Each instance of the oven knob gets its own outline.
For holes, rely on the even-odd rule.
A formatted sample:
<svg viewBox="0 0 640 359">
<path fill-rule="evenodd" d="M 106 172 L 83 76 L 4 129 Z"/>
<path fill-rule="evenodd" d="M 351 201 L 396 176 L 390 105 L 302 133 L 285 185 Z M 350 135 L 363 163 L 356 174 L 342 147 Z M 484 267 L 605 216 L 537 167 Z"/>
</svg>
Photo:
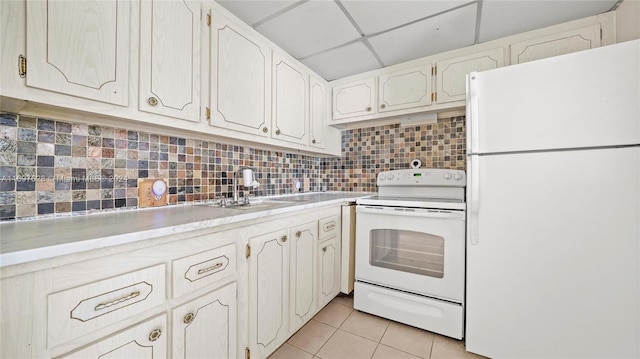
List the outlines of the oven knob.
<svg viewBox="0 0 640 359">
<path fill-rule="evenodd" d="M 443 177 L 444 177 L 445 180 L 449 180 L 453 177 L 452 176 L 450 172 L 446 172 Z"/>
<path fill-rule="evenodd" d="M 454 179 L 458 181 L 462 180 L 463 176 L 461 175 L 463 174 L 457 173 L 454 175 Z"/>
<path fill-rule="evenodd" d="M 392 180 L 394 178 L 394 174 L 393 173 L 389 173 L 388 176 L 389 180 Z"/>
<path fill-rule="evenodd" d="M 384 181 L 386 178 L 386 174 L 382 173 L 379 175 L 379 180 L 382 181 Z"/>
</svg>

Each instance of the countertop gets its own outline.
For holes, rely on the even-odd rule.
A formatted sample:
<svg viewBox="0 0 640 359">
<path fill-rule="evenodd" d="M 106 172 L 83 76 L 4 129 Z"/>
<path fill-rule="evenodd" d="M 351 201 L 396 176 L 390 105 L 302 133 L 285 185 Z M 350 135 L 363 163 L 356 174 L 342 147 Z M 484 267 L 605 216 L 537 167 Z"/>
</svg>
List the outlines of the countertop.
<svg viewBox="0 0 640 359">
<path fill-rule="evenodd" d="M 231 208 L 222 208 L 202 203 L 169 206 L 157 208 L 126 210 L 76 216 L 69 216 L 0 223 L 0 267 L 29 262 L 101 248 L 139 241 L 152 238 L 202 229 L 301 210 L 333 204 L 337 204 L 371 194 L 362 192 L 321 192 L 259 198 L 254 200 L 257 204 L 262 200 L 270 201 L 268 206 L 257 205 L 253 208 L 244 208 L 240 210 Z M 272 200 L 284 200 L 281 204 Z"/>
</svg>

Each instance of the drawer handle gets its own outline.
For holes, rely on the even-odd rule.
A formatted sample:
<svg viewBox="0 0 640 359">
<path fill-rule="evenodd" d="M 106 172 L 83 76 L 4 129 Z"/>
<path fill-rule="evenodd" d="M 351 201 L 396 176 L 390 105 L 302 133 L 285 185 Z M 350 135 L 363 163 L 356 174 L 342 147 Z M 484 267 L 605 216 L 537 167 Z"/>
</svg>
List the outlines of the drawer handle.
<svg viewBox="0 0 640 359">
<path fill-rule="evenodd" d="M 296 233 L 296 237 L 299 238 L 301 237 L 302 232 L 301 231 L 297 231 Z"/>
<path fill-rule="evenodd" d="M 286 242 L 288 238 L 287 237 L 286 235 L 285 235 L 281 237 L 282 242 Z"/>
<path fill-rule="evenodd" d="M 332 223 L 325 224 L 324 229 L 325 233 L 327 231 L 333 230 L 334 229 L 336 225 L 335 222 L 330 222 Z"/>
<path fill-rule="evenodd" d="M 105 309 L 112 306 L 129 300 L 137 297 L 140 295 L 140 291 L 136 291 L 124 297 L 111 301 L 112 302 L 98 304 L 95 308 L 95 311 L 97 311 Z"/>
<path fill-rule="evenodd" d="M 186 324 L 188 324 L 192 322 L 194 320 L 195 316 L 193 313 L 187 313 L 183 319 L 183 322 Z"/>
<path fill-rule="evenodd" d="M 218 263 L 214 265 L 206 268 L 200 269 L 196 272 L 199 274 L 203 274 L 214 270 L 219 268 L 223 266 L 223 264 L 222 263 Z"/>
<path fill-rule="evenodd" d="M 154 341 L 158 340 L 160 338 L 162 331 L 159 329 L 154 329 L 149 335 L 149 341 L 153 342 Z"/>
</svg>

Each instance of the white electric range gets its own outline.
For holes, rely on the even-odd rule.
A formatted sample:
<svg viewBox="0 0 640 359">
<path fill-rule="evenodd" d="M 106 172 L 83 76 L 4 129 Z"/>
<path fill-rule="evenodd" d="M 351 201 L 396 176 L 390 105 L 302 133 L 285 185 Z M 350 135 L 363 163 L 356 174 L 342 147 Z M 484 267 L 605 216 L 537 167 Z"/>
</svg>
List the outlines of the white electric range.
<svg viewBox="0 0 640 359">
<path fill-rule="evenodd" d="M 463 338 L 465 265 L 465 193 L 466 177 L 464 171 L 436 169 L 413 169 L 380 172 L 377 179 L 378 195 L 358 199 L 356 210 L 356 281 L 354 295 L 354 305 L 356 309 L 458 339 Z"/>
</svg>

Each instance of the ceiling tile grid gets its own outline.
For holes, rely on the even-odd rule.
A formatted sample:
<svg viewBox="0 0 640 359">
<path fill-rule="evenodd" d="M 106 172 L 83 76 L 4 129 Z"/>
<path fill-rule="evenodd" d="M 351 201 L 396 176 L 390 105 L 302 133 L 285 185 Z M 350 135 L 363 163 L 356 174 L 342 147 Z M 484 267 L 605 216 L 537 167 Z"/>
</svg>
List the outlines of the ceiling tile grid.
<svg viewBox="0 0 640 359">
<path fill-rule="evenodd" d="M 217 0 L 218 3 L 327 80 L 332 80 L 407 61 L 480 43 L 523 32 L 606 12 L 617 6 L 621 0 L 405 0 Z"/>
</svg>

